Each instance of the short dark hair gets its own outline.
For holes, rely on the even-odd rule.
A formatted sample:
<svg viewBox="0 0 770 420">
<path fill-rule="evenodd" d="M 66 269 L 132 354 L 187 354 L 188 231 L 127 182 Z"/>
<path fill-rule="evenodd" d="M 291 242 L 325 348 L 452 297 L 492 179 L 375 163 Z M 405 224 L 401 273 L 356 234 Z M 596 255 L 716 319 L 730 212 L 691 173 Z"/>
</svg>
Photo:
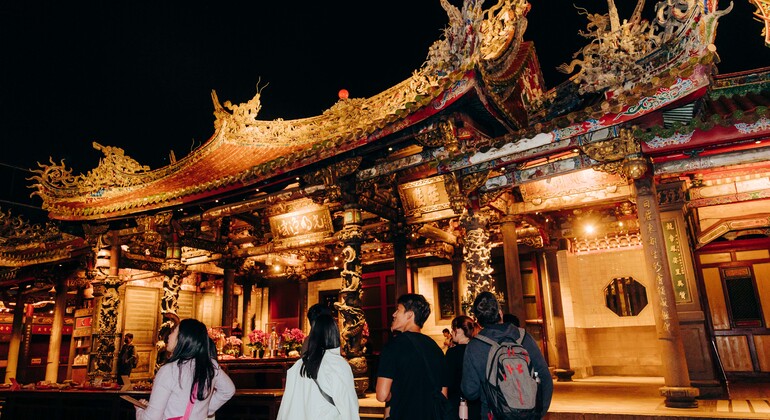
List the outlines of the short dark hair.
<svg viewBox="0 0 770 420">
<path fill-rule="evenodd" d="M 414 322 L 421 329 L 431 312 L 430 305 L 425 298 L 425 297 L 419 294 L 410 293 L 402 295 L 398 298 L 397 303 L 402 305 L 406 311 L 412 311 L 414 315 Z"/>
<path fill-rule="evenodd" d="M 320 303 L 316 303 L 309 308 L 307 312 L 307 316 L 309 323 L 312 327 L 316 319 L 321 315 L 327 315 L 332 316 L 331 309 L 327 306 Z"/>
<path fill-rule="evenodd" d="M 495 295 L 490 292 L 486 291 L 479 294 L 474 301 L 473 306 L 473 312 L 477 320 L 482 327 L 484 327 L 495 324 L 500 322 L 500 307 Z"/>
<path fill-rule="evenodd" d="M 133 339 L 134 337 L 135 336 L 131 333 L 127 333 L 123 335 L 125 336 L 124 337 Z"/>
</svg>

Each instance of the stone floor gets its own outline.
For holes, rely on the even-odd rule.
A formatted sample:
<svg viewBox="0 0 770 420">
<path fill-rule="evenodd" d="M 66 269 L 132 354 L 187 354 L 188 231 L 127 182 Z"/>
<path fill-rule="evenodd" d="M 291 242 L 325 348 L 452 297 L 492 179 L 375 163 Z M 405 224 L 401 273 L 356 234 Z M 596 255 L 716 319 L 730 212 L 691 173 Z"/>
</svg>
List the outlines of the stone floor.
<svg viewBox="0 0 770 420">
<path fill-rule="evenodd" d="M 663 378 L 611 377 L 593 377 L 569 382 L 557 382 L 552 403 L 547 420 L 583 420 L 606 419 L 641 420 L 651 419 L 660 420 L 687 419 L 770 419 L 770 383 L 754 383 L 730 384 L 730 399 L 714 400 L 699 400 L 698 408 L 686 409 L 666 408 L 658 390 L 663 384 Z M 382 418 L 382 406 L 372 394 L 360 400 L 361 419 Z"/>
</svg>

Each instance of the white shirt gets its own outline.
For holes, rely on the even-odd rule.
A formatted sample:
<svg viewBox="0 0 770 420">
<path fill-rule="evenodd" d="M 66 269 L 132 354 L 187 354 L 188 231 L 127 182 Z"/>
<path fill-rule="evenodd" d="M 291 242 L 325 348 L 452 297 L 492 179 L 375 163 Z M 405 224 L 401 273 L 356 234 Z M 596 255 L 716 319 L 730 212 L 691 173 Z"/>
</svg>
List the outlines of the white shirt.
<svg viewBox="0 0 770 420">
<path fill-rule="evenodd" d="M 191 360 L 183 363 L 181 368 L 176 362 L 164 364 L 158 371 L 153 381 L 153 386 L 148 406 L 145 410 L 137 409 L 136 420 L 160 420 L 184 415 L 188 404 L 193 381 L 195 361 Z M 206 400 L 200 401 L 196 399 L 190 414 L 189 420 L 203 420 L 211 415 L 234 395 L 235 389 L 233 382 L 221 369 L 215 361 L 215 374 L 212 380 L 213 387 Z"/>
<path fill-rule="evenodd" d="M 318 383 L 325 393 L 332 397 L 334 405 L 330 404 L 322 395 L 312 378 L 301 376 L 300 371 L 303 364 L 302 359 L 298 360 L 288 371 L 286 385 L 278 414 L 277 420 L 300 420 L 304 419 L 321 420 L 338 420 L 359 419 L 359 406 L 353 379 L 351 367 L 345 359 L 341 357 L 339 348 L 326 350 L 320 365 L 317 377 Z"/>
</svg>

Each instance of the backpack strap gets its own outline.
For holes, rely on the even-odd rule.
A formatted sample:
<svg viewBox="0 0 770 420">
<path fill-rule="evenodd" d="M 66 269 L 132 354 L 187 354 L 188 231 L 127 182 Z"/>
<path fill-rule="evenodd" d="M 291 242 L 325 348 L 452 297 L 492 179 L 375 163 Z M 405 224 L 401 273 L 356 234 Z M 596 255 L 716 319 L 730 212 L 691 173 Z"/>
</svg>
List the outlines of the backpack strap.
<svg viewBox="0 0 770 420">
<path fill-rule="evenodd" d="M 430 368 L 427 358 L 424 353 L 420 348 L 414 337 L 407 333 L 403 335 L 405 335 L 413 345 L 418 353 L 420 353 L 423 359 L 427 372 L 429 379 L 433 383 L 434 387 L 438 387 L 439 393 L 441 390 L 441 386 L 436 379 L 433 372 Z"/>
<path fill-rule="evenodd" d="M 492 339 L 482 334 L 478 334 L 472 338 L 477 339 L 492 346 L 499 346 L 499 342 Z M 515 341 L 518 345 L 522 345 L 526 332 L 524 328 L 519 328 L 519 338 Z"/>
<path fill-rule="evenodd" d="M 314 381 L 322 395 L 324 399 L 332 405 L 336 407 L 336 405 L 332 397 L 325 392 L 320 386 L 320 385 L 317 380 L 317 378 L 313 378 Z"/>
</svg>

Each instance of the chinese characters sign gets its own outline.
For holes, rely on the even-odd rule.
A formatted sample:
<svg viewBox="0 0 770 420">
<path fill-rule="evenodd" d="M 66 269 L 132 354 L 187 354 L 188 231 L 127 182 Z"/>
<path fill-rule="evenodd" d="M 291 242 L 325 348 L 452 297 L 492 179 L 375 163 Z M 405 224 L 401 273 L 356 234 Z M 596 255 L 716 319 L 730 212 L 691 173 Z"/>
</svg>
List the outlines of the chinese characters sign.
<svg viewBox="0 0 770 420">
<path fill-rule="evenodd" d="M 670 219 L 668 220 L 662 220 L 664 238 L 665 240 L 666 252 L 669 264 L 676 302 L 679 303 L 687 303 L 691 302 L 691 296 L 687 281 L 685 264 L 683 252 L 676 219 Z"/>
<path fill-rule="evenodd" d="M 410 223 L 423 222 L 437 220 L 454 216 L 454 213 L 451 208 L 449 195 L 446 189 L 443 175 L 420 180 L 399 185 L 399 192 L 403 205 L 405 215 Z"/>
<path fill-rule="evenodd" d="M 272 234 L 277 243 L 289 243 L 296 245 L 317 241 L 333 234 L 333 229 L 332 222 L 328 208 L 323 206 L 313 206 L 311 205 L 289 213 L 270 217 L 269 221 Z"/>
</svg>

